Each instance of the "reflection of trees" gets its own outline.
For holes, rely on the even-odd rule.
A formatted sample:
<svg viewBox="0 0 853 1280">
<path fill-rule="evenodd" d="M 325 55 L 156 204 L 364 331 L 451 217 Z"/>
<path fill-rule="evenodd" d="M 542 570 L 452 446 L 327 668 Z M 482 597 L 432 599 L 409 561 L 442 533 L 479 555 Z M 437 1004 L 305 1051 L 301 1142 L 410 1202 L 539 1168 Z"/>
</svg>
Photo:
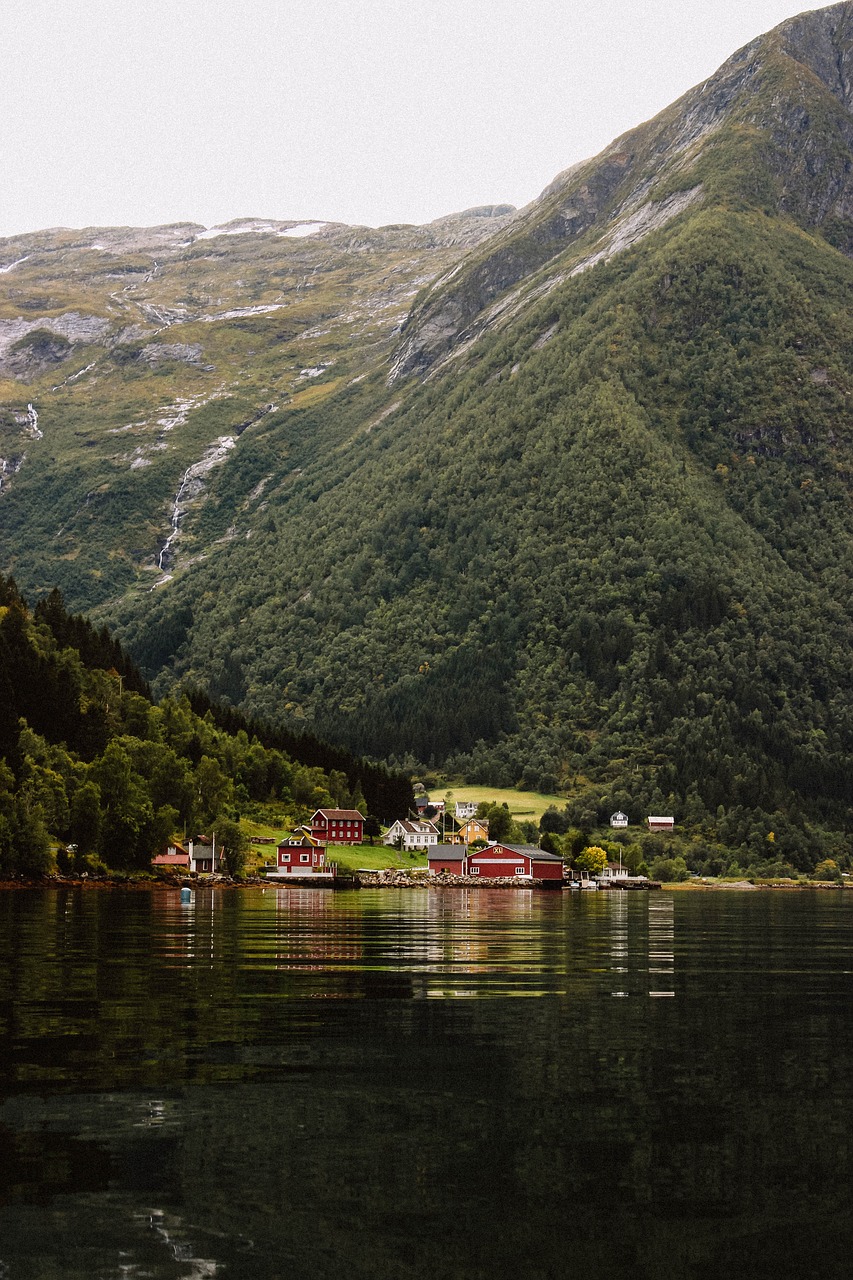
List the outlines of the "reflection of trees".
<svg viewBox="0 0 853 1280">
<path fill-rule="evenodd" d="M 440 891 L 339 893 L 285 889 L 262 893 L 198 893 L 187 911 L 174 893 L 39 893 L 0 896 L 0 1058 L 16 1096 L 0 1107 L 0 1126 L 23 1135 L 16 1158 L 28 1160 L 29 1186 L 49 1186 L 73 1218 L 75 1243 L 128 1251 L 127 1264 L 173 1280 L 189 1280 L 191 1260 L 221 1259 L 225 1274 L 269 1280 L 282 1276 L 408 1277 L 566 1274 L 566 1232 L 554 1230 L 555 1202 L 570 1203 L 572 1268 L 597 1276 L 744 1274 L 743 1257 L 766 1257 L 768 1274 L 811 1274 L 803 1241 L 817 1242 L 824 1274 L 841 1274 L 851 1228 L 831 1215 L 826 1187 L 844 1204 L 853 1188 L 845 1105 L 853 1048 L 845 977 L 832 969 L 846 948 L 844 904 L 727 895 L 670 897 Z M 32 1212 L 11 1201 L 0 1213 L 0 1257 L 25 1256 L 25 1219 L 47 1257 L 59 1208 Z M 153 1207 L 168 1214 L 168 1238 L 191 1246 L 191 1257 L 162 1268 L 163 1237 L 140 1217 Z M 666 955 L 676 957 L 675 1000 L 649 1000 L 650 974 Z M 412 999 L 450 990 L 458 971 L 481 999 Z M 93 1183 L 78 1187 L 74 1144 L 83 1140 Z M 538 999 L 504 998 L 507 992 L 546 994 Z"/>
</svg>

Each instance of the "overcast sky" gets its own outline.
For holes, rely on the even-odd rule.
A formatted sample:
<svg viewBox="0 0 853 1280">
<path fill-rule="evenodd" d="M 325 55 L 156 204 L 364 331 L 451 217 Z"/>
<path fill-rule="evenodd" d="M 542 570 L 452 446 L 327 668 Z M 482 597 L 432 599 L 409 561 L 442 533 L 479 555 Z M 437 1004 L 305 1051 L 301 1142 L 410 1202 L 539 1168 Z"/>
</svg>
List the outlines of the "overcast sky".
<svg viewBox="0 0 853 1280">
<path fill-rule="evenodd" d="M 560 170 L 600 150 L 618 134 L 648 118 L 714 71 L 737 47 L 798 12 L 823 6 L 796 0 L 0 0 L 0 237 L 52 226 L 145 225 L 189 219 L 210 226 L 241 216 L 362 223 L 421 222 L 474 205 L 505 202 L 521 206 L 540 192 Z"/>
</svg>

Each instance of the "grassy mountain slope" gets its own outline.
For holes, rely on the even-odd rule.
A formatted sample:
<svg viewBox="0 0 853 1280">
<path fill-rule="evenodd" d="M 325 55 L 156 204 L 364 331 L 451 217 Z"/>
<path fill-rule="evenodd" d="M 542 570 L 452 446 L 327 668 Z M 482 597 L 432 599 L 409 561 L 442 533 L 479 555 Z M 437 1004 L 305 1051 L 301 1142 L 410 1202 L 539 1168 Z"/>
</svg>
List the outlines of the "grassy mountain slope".
<svg viewBox="0 0 853 1280">
<path fill-rule="evenodd" d="M 357 228 L 246 221 L 210 232 L 196 226 L 44 232 L 0 242 L 0 537 L 7 551 L 3 566 L 31 590 L 46 590 L 56 583 L 73 607 L 91 607 L 140 582 L 148 588 L 175 564 L 180 538 L 162 557 L 182 483 L 180 518 L 188 555 L 229 534 L 227 524 L 192 539 L 192 523 L 204 503 L 208 477 L 226 464 L 248 515 L 260 500 L 263 476 L 249 476 L 242 465 L 241 438 L 267 417 L 280 427 L 274 463 L 287 467 L 289 417 L 306 405 L 314 406 L 361 377 L 388 353 L 414 293 L 507 219 L 505 208 L 470 211 L 423 227 Z"/>
<path fill-rule="evenodd" d="M 712 837 L 772 844 L 800 861 L 818 855 L 821 825 L 840 830 L 849 819 L 853 709 L 848 677 L 851 632 L 853 391 L 853 185 L 853 4 L 794 19 L 735 55 L 710 81 L 588 163 L 562 176 L 539 199 L 440 270 L 415 300 L 394 350 L 390 332 L 372 351 L 342 346 L 348 377 L 321 376 L 304 395 L 254 419 L 205 483 L 205 500 L 185 522 L 171 582 L 112 595 L 105 611 L 159 690 L 186 679 L 261 716 L 305 724 L 359 752 L 434 760 L 485 782 L 568 789 L 580 822 L 619 806 L 633 813 L 673 810 Z"/>
</svg>

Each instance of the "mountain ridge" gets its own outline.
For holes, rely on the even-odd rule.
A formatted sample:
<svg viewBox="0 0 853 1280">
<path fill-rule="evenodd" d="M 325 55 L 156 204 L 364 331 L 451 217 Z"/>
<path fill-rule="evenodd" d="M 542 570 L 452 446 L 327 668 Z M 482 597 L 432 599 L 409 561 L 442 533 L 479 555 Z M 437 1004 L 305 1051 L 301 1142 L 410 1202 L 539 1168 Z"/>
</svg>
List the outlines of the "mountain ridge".
<svg viewBox="0 0 853 1280">
<path fill-rule="evenodd" d="M 716 73 L 648 122 L 627 131 L 596 156 L 563 172 L 494 239 L 460 282 L 459 272 L 454 273 L 454 289 L 442 294 L 443 280 L 434 281 L 429 295 L 408 317 L 389 378 L 426 373 L 441 355 L 489 326 L 489 315 L 478 330 L 474 322 L 497 297 L 578 244 L 594 225 L 604 244 L 569 268 L 577 272 L 625 247 L 619 243 L 620 219 L 639 220 L 632 242 L 674 217 L 689 203 L 702 198 L 706 182 L 700 169 L 706 145 L 724 128 L 746 86 L 753 81 L 780 75 L 779 52 L 792 64 L 808 65 L 817 83 L 840 101 L 847 111 L 834 122 L 846 144 L 847 160 L 842 175 L 836 174 L 817 209 L 805 211 L 792 207 L 788 212 L 817 214 L 811 221 L 825 220 L 834 204 L 843 218 L 849 215 L 853 192 L 848 156 L 853 145 L 853 122 L 849 118 L 853 57 L 842 37 L 853 29 L 853 6 L 848 2 L 786 21 L 767 35 L 758 37 L 733 54 Z M 801 52 L 811 56 L 811 65 L 800 62 Z M 636 170 L 640 170 L 633 187 L 625 190 Z M 695 182 L 685 175 L 698 169 Z M 662 168 L 657 167 L 661 155 L 666 156 Z"/>
</svg>

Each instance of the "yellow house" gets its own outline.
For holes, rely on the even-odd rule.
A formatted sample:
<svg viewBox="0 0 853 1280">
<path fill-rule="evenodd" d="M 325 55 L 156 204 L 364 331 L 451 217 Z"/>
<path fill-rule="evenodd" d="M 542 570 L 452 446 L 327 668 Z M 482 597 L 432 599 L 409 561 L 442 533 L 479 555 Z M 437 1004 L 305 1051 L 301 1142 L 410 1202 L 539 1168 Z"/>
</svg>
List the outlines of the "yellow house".
<svg viewBox="0 0 853 1280">
<path fill-rule="evenodd" d="M 468 845 L 474 841 L 479 840 L 488 841 L 488 822 L 477 818 L 470 818 L 454 833 L 447 835 L 446 839 L 448 843 L 457 845 L 461 844 Z"/>
</svg>

